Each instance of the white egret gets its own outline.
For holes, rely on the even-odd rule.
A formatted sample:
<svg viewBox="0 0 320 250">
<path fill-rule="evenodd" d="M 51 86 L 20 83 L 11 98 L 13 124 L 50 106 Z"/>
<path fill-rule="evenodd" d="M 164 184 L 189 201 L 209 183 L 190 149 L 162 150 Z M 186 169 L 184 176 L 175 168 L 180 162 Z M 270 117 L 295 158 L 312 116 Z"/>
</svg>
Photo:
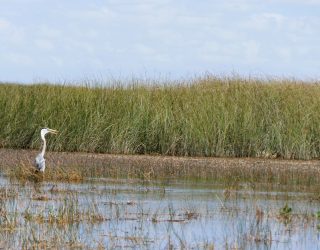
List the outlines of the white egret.
<svg viewBox="0 0 320 250">
<path fill-rule="evenodd" d="M 37 155 L 37 157 L 35 159 L 35 164 L 38 171 L 43 172 L 44 172 L 45 168 L 45 160 L 44 156 L 46 148 L 46 142 L 45 135 L 48 133 L 56 134 L 59 132 L 56 130 L 47 128 L 43 128 L 40 133 L 42 141 L 43 141 L 43 147 L 41 153 Z"/>
</svg>

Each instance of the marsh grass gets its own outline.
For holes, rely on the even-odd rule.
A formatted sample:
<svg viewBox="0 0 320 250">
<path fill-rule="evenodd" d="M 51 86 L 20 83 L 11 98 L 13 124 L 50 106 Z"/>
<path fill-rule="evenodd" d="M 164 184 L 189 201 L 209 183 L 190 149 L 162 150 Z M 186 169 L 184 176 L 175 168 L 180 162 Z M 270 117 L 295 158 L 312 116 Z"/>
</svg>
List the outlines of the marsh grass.
<svg viewBox="0 0 320 250">
<path fill-rule="evenodd" d="M 11 203 L 14 205 L 10 206 L 4 199 L 0 199 L 0 225 L 1 227 L 0 231 L 13 231 L 17 229 L 18 223 L 18 217 L 19 217 L 17 204 L 15 203 Z"/>
<path fill-rule="evenodd" d="M 18 191 L 13 187 L 0 187 L 0 200 L 6 200 L 16 197 L 18 195 Z"/>
<path fill-rule="evenodd" d="M 49 207 L 47 213 L 46 211 L 35 214 L 32 214 L 27 210 L 24 215 L 25 220 L 34 221 L 38 223 L 43 223 L 63 225 L 69 225 L 75 223 L 79 223 L 85 221 L 88 223 L 98 223 L 104 221 L 105 219 L 97 210 L 96 205 L 94 204 L 88 208 L 84 209 L 79 205 L 77 198 L 71 196 L 64 199 L 63 201 L 57 208 Z"/>
<path fill-rule="evenodd" d="M 133 80 L 124 84 L 115 83 L 108 87 L 100 85 L 67 86 L 46 84 L 27 85 L 9 84 L 0 84 L 0 147 L 36 149 L 40 148 L 39 131 L 41 127 L 47 126 L 60 130 L 59 136 L 48 136 L 50 150 L 133 154 L 151 154 L 193 156 L 214 156 L 282 158 L 293 159 L 303 159 L 320 158 L 320 87 L 316 81 L 310 82 L 297 81 L 293 79 L 262 79 L 230 77 L 220 78 L 212 76 L 206 76 L 179 82 L 153 82 Z"/>
<path fill-rule="evenodd" d="M 83 175 L 82 176 L 80 171 L 73 170 L 69 170 L 67 171 L 63 168 L 62 167 L 58 167 L 50 169 L 48 169 L 43 173 L 36 170 L 35 167 L 28 165 L 21 164 L 13 168 L 6 169 L 7 174 L 11 179 L 15 179 L 23 182 L 30 181 L 34 182 L 51 181 L 74 182 L 81 182 L 84 180 L 84 176 Z"/>
<path fill-rule="evenodd" d="M 62 199 L 57 199 L 55 203 L 51 203 L 47 196 L 38 196 L 37 191 L 28 198 L 28 195 L 13 196 L 10 200 L 0 199 L 0 233 L 2 246 L 6 249 L 70 249 L 92 249 L 80 242 L 77 234 L 80 224 L 85 225 L 91 225 L 98 224 L 106 220 L 97 207 L 97 203 L 90 200 L 87 206 L 80 205 L 77 193 L 68 193 L 64 195 Z M 42 201 L 42 206 L 34 206 L 30 204 Z M 27 207 L 23 206 L 25 199 L 30 199 Z M 44 197 L 46 198 L 35 199 L 33 197 Z M 17 193 L 19 188 L 15 185 L 16 191 Z M 16 240 L 12 241 L 13 237 Z"/>
</svg>

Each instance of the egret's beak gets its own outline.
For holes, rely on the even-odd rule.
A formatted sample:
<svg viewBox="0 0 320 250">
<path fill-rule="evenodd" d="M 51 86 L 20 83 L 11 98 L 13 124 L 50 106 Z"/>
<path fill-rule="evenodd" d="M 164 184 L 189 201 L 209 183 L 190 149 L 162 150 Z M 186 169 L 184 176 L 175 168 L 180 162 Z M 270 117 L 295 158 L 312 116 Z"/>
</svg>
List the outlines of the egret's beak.
<svg viewBox="0 0 320 250">
<path fill-rule="evenodd" d="M 58 134 L 58 131 L 53 129 L 48 129 L 49 132 L 54 134 Z"/>
</svg>

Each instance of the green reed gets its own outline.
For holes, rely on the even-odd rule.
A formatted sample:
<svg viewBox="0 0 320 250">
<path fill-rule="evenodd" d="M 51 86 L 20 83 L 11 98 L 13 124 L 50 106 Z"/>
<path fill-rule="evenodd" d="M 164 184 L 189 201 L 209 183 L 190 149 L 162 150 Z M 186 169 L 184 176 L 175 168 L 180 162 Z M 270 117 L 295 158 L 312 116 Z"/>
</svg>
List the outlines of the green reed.
<svg viewBox="0 0 320 250">
<path fill-rule="evenodd" d="M 152 82 L 133 80 L 125 85 L 117 82 L 108 87 L 97 84 L 77 86 L 42 84 L 27 85 L 9 84 L 0 84 L 0 147 L 15 148 L 29 148 L 38 149 L 40 145 L 39 132 L 41 127 L 47 126 L 61 131 L 58 136 L 48 136 L 49 149 L 59 151 L 72 151 L 137 154 L 154 154 L 192 156 L 270 157 L 305 159 L 318 158 L 320 153 L 320 87 L 317 82 L 306 82 L 283 79 L 278 80 L 270 79 L 219 78 L 210 76 L 178 82 Z"/>
</svg>

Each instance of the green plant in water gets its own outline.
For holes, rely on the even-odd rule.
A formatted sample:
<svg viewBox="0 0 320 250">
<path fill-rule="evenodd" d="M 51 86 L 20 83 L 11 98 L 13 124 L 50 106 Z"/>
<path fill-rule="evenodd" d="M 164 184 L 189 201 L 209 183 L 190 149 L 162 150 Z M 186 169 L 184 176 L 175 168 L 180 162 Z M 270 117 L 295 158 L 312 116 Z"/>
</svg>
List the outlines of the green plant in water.
<svg viewBox="0 0 320 250">
<path fill-rule="evenodd" d="M 289 223 L 291 220 L 291 218 L 292 208 L 288 206 L 287 202 L 285 205 L 285 206 L 280 209 L 280 214 L 281 218 L 285 221 L 283 221 L 285 225 Z"/>
<path fill-rule="evenodd" d="M 316 214 L 316 218 L 319 219 L 320 219 L 320 211 L 317 211 Z"/>
<path fill-rule="evenodd" d="M 287 202 L 285 205 L 285 206 L 280 209 L 280 215 L 283 216 L 289 216 L 291 214 L 292 210 L 292 208 L 288 206 Z"/>
<path fill-rule="evenodd" d="M 320 211 L 317 211 L 316 214 L 315 214 L 317 219 L 319 220 L 320 218 Z M 320 230 L 320 224 L 317 224 L 317 230 Z"/>
</svg>

